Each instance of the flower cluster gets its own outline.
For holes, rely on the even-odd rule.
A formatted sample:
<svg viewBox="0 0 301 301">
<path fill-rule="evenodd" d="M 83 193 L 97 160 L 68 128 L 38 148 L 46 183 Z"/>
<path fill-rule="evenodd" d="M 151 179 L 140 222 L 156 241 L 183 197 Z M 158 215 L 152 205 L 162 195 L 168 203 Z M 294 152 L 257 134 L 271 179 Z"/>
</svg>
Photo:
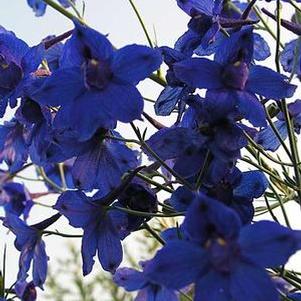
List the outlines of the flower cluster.
<svg viewBox="0 0 301 301">
<path fill-rule="evenodd" d="M 281 225 L 273 213 L 268 197 L 274 197 L 283 209 L 283 201 L 295 200 L 301 203 L 301 174 L 296 137 L 301 127 L 301 100 L 294 98 L 297 86 L 290 81 L 301 76 L 299 38 L 284 45 L 280 54 L 280 41 L 277 35 L 276 71 L 259 63 L 271 57 L 269 45 L 258 31 L 260 16 L 254 0 L 249 2 L 213 0 L 177 0 L 178 7 L 190 17 L 187 30 L 173 46 L 150 47 L 134 44 L 116 50 L 107 37 L 86 25 L 81 18 L 72 17 L 74 29 L 59 36 L 49 36 L 33 48 L 4 28 L 0 27 L 0 113 L 3 118 L 9 105 L 14 111 L 14 117 L 0 126 L 0 159 L 5 167 L 1 172 L 0 182 L 1 186 L 0 205 L 4 207 L 3 225 L 15 234 L 15 247 L 20 252 L 19 271 L 14 291 L 21 300 L 36 300 L 36 287 L 43 288 L 47 275 L 48 257 L 43 235 L 61 235 L 46 229 L 63 216 L 71 226 L 83 230 L 81 250 L 83 276 L 88 275 L 93 269 L 96 254 L 102 268 L 113 275 L 113 280 L 128 291 L 138 291 L 136 301 L 177 301 L 183 296 L 190 300 L 217 301 L 274 301 L 283 296 L 287 299 L 298 300 L 300 293 L 279 288 L 274 276 L 285 275 L 289 283 L 296 283 L 296 276 L 285 270 L 284 266 L 290 257 L 301 248 L 301 232 Z M 120 268 L 123 256 L 122 241 L 134 232 L 147 229 L 163 246 L 153 258 L 141 263 L 141 271 L 130 268 Z M 154 106 L 157 115 L 177 117 L 171 127 L 166 127 L 144 111 L 144 99 L 136 86 L 147 77 L 164 87 Z M 59 193 L 56 203 L 52 208 L 56 214 L 35 224 L 28 224 L 30 211 L 38 196 Z M 36 167 L 37 177 L 45 182 L 48 192 L 33 194 L 13 178 L 32 164 Z M 285 148 L 292 163 L 280 163 L 284 170 L 284 179 L 260 157 L 261 153 L 275 164 L 280 161 L 265 151 L 276 151 L 281 145 Z M 65 8 L 74 7 L 74 1 L 42 1 L 27 1 L 38 16 L 43 15 L 48 4 L 70 15 Z M 297 21 L 299 10 L 292 21 L 280 20 L 278 1 L 276 14 L 263 11 L 278 23 L 296 34 L 301 34 L 301 28 Z M 153 217 L 171 218 L 182 216 L 173 227 L 158 232 L 151 227 Z M 141 131 L 134 122 L 145 119 L 158 130 L 150 136 Z M 135 139 L 123 138 L 118 131 L 119 123 L 127 124 L 136 135 Z M 261 211 L 271 212 L 274 221 L 255 219 L 255 213 Z M 263 197 L 267 207 L 257 209 L 253 200 Z M 240 165 L 243 160 L 257 168 L 247 171 Z M 166 77 L 162 79 L 159 69 L 163 63 L 167 69 Z M 257 164 L 243 154 L 246 150 L 257 160 Z M 291 178 L 287 170 L 291 166 L 296 174 Z M 165 192 L 166 200 L 160 201 L 159 192 Z M 291 73 L 290 78 L 280 72 L 281 64 L 284 71 Z M 8 297 L 0 292 L 0 301 Z M 155 177 L 160 177 L 164 182 L 158 182 Z M 290 149 L 286 145 L 288 138 Z"/>
</svg>

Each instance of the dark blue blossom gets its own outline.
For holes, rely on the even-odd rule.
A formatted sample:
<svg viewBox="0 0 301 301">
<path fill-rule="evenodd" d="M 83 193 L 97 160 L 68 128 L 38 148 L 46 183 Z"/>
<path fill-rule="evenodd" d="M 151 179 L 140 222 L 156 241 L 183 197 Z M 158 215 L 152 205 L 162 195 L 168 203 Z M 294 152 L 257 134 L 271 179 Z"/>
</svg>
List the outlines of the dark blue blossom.
<svg viewBox="0 0 301 301">
<path fill-rule="evenodd" d="M 28 276 L 27 272 L 30 268 L 31 263 L 32 261 L 32 270 L 33 284 L 43 289 L 43 285 L 46 279 L 47 271 L 47 265 L 48 257 L 45 250 L 45 242 L 41 239 L 41 235 L 39 227 L 31 226 L 26 225 L 23 221 L 13 214 L 8 214 L 4 220 L 4 225 L 12 231 L 16 235 L 15 246 L 17 250 L 21 252 L 19 259 L 19 270 L 17 278 L 18 281 L 22 282 L 26 280 Z"/>
<path fill-rule="evenodd" d="M 224 103 L 233 103 L 238 112 L 255 126 L 266 126 L 264 109 L 256 96 L 256 94 L 277 100 L 287 97 L 293 96 L 296 86 L 289 84 L 284 76 L 266 67 L 250 64 L 253 56 L 253 39 L 252 28 L 247 28 L 238 32 L 232 34 L 230 38 L 226 39 L 223 47 L 219 47 L 215 55 L 215 61 L 204 58 L 193 58 L 174 64 L 174 71 L 177 77 L 189 86 L 207 89 L 207 97 L 211 99 L 223 99 Z"/>
<path fill-rule="evenodd" d="M 3 117 L 8 103 L 9 102 L 11 107 L 15 107 L 17 103 L 17 98 L 23 95 L 23 90 L 26 83 L 29 79 L 32 72 L 36 71 L 40 63 L 41 63 L 45 48 L 43 44 L 38 45 L 30 48 L 25 42 L 19 39 L 11 32 L 5 30 L 0 32 L 0 117 Z"/>
<path fill-rule="evenodd" d="M 122 142 L 104 137 L 110 134 L 119 138 L 121 137 L 117 132 L 109 131 L 100 128 L 91 139 L 83 142 L 78 142 L 78 137 L 66 132 L 60 133 L 54 136 L 52 143 L 44 151 L 43 157 L 46 158 L 46 163 L 53 163 L 62 162 L 71 158 L 76 157 L 71 171 L 74 184 L 78 188 L 90 191 L 94 189 L 99 189 L 105 195 L 115 188 L 120 185 L 122 176 L 127 172 L 136 168 L 138 164 L 136 153 L 129 148 Z"/>
<path fill-rule="evenodd" d="M 18 216 L 23 215 L 25 221 L 27 219 L 31 208 L 33 206 L 33 202 L 29 193 L 24 185 L 19 183 L 12 182 L 8 182 L 3 185 L 1 189 L 2 191 L 0 197 L 0 205 L 4 206 L 6 213 L 13 214 Z"/>
<path fill-rule="evenodd" d="M 93 257 L 98 253 L 98 258 L 104 270 L 114 273 L 122 260 L 123 253 L 118 230 L 111 215 L 111 211 L 108 208 L 109 203 L 97 200 L 97 196 L 93 197 L 87 197 L 82 191 L 68 191 L 60 195 L 54 209 L 58 210 L 63 215 L 69 220 L 70 225 L 77 228 L 82 228 L 84 231 L 82 242 L 83 274 L 85 275 L 89 274 L 92 270 L 94 263 Z"/>
<path fill-rule="evenodd" d="M 235 212 L 215 200 L 201 195 L 191 206 L 186 216 L 183 227 L 187 234 L 188 240 L 171 240 L 158 252 L 153 260 L 147 265 L 145 272 L 152 282 L 165 286 L 170 289 L 180 289 L 191 283 L 195 282 L 195 300 L 224 300 L 271 301 L 278 300 L 278 293 L 273 283 L 264 269 L 266 267 L 276 267 L 286 262 L 290 256 L 300 248 L 300 231 L 294 231 L 269 221 L 262 221 L 242 227 L 239 219 Z"/>
<path fill-rule="evenodd" d="M 157 301 L 179 301 L 178 293 L 175 291 L 164 287 L 158 284 L 152 282 L 142 270 L 142 272 L 131 268 L 119 268 L 113 277 L 114 282 L 120 287 L 124 287 L 126 291 L 135 291 L 139 290 L 138 294 L 134 300 L 137 301 L 150 301 L 148 300 Z M 142 264 L 147 266 L 147 262 Z"/>
<path fill-rule="evenodd" d="M 61 106 L 54 120 L 55 127 L 61 129 L 71 129 L 77 132 L 80 140 L 90 139 L 99 127 L 108 128 L 114 128 L 117 121 L 128 122 L 141 118 L 141 114 L 143 110 L 143 102 L 142 97 L 135 86 L 138 82 L 144 79 L 161 65 L 161 56 L 159 51 L 144 46 L 134 45 L 128 45 L 116 51 L 105 36 L 90 28 L 76 23 L 74 32 L 70 40 L 66 43 L 61 60 L 62 64 L 50 77 L 44 80 L 39 79 L 29 90 L 33 99 L 43 104 L 54 106 Z"/>
<path fill-rule="evenodd" d="M 245 19 L 235 17 L 233 18 L 222 14 L 223 6 L 223 1 L 219 0 L 199 0 L 195 1 L 187 0 L 189 1 L 178 0 L 177 2 L 180 8 L 184 10 L 187 14 L 191 16 L 191 20 L 188 24 L 188 29 L 178 40 L 175 45 L 175 49 L 176 49 L 190 56 L 196 48 L 200 48 L 204 50 L 212 43 L 215 41 L 216 36 L 222 28 L 239 28 L 244 25 L 248 25 L 258 22 L 255 20 Z"/>
</svg>

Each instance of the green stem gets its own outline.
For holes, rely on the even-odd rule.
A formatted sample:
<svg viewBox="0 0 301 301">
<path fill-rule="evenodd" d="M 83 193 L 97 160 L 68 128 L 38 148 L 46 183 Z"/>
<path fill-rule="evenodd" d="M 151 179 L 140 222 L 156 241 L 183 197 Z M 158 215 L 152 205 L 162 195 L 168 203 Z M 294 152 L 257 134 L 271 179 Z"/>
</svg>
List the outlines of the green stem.
<svg viewBox="0 0 301 301">
<path fill-rule="evenodd" d="M 51 7 L 66 17 L 72 21 L 77 20 L 83 24 L 85 24 L 83 20 L 75 15 L 71 13 L 66 9 L 57 3 L 52 0 L 41 0 Z"/>
<path fill-rule="evenodd" d="M 154 46 L 151 39 L 149 34 L 147 30 L 143 20 L 136 6 L 133 1 L 134 0 L 128 0 L 136 15 L 143 30 L 147 40 L 151 48 L 154 48 Z"/>
</svg>

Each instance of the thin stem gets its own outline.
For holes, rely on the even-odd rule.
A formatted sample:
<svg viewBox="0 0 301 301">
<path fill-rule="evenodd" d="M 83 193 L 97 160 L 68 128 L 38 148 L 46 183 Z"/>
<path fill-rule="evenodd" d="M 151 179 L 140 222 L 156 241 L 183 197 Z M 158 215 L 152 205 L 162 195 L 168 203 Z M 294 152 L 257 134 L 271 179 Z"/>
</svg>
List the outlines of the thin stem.
<svg viewBox="0 0 301 301">
<path fill-rule="evenodd" d="M 128 0 L 138 19 L 141 26 L 143 30 L 147 40 L 150 46 L 150 47 L 154 48 L 154 46 L 151 39 L 149 34 L 147 30 L 143 20 L 136 6 L 133 1 L 134 0 Z"/>
<path fill-rule="evenodd" d="M 50 231 L 46 230 L 41 233 L 44 235 L 54 235 L 67 238 L 81 238 L 84 236 L 82 235 L 75 235 L 62 233 L 54 231 Z"/>
<path fill-rule="evenodd" d="M 113 205 L 108 208 L 109 209 L 114 209 L 128 213 L 132 215 L 144 217 L 171 217 L 184 216 L 186 212 L 178 212 L 166 214 L 160 213 L 152 213 L 140 211 L 130 209 L 117 206 L 113 204 Z"/>
<path fill-rule="evenodd" d="M 57 3 L 52 0 L 41 0 L 44 2 L 48 5 L 50 6 L 57 11 L 72 21 L 77 20 L 83 24 L 85 24 L 83 20 L 75 15 L 71 13 L 63 7 Z"/>
<path fill-rule="evenodd" d="M 166 186 L 155 181 L 148 177 L 143 174 L 139 173 L 138 172 L 136 176 L 140 178 L 146 182 L 157 187 L 158 188 L 167 192 L 172 193 L 174 192 L 174 190 Z"/>
</svg>

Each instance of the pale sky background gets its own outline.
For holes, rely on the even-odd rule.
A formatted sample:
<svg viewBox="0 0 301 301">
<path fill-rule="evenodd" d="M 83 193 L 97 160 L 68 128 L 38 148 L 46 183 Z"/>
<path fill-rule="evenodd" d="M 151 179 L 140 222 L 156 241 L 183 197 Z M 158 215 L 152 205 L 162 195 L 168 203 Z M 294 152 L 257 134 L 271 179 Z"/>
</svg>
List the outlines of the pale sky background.
<svg viewBox="0 0 301 301">
<path fill-rule="evenodd" d="M 85 20 L 90 26 L 104 34 L 109 34 L 109 38 L 116 47 L 121 47 L 127 44 L 135 43 L 147 45 L 146 38 L 130 5 L 128 0 L 86 0 L 86 7 Z M 25 0 L 0 0 L 0 25 L 15 32 L 18 37 L 24 40 L 30 45 L 38 44 L 40 40 L 49 35 L 54 34 L 58 35 L 72 28 L 72 22 L 49 7 L 43 17 L 36 18 Z M 159 46 L 167 45 L 172 47 L 177 38 L 186 30 L 186 25 L 189 19 L 177 6 L 175 0 L 135 0 L 136 5 L 139 9 L 154 41 L 154 27 L 156 31 L 156 35 Z M 11 285 L 16 278 L 18 257 L 19 253 L 14 250 L 13 243 L 14 235 L 5 236 L 6 230 L 0 227 L 0 257 L 2 252 L 4 243 L 8 242 L 7 285 Z M 47 252 L 50 257 L 50 266 L 55 265 L 55 259 L 64 255 L 66 250 L 65 239 L 58 237 L 46 237 Z M 155 99 L 163 88 L 147 79 L 139 88 L 143 95 Z M 39 221 L 53 213 L 48 210 L 40 207 L 32 210 L 32 223 Z M 289 211 L 294 216 L 293 223 L 294 227 L 301 229 L 301 209 L 292 204 Z M 73 230 L 63 218 L 58 224 L 57 228 L 66 233 L 80 233 L 80 230 Z M 42 184 L 31 183 L 28 188 L 32 192 L 39 192 L 44 189 Z M 295 259 L 289 267 L 301 269 L 301 260 Z M 52 195 L 42 201 L 52 204 L 56 201 L 56 196 Z M 101 267 L 97 261 L 93 272 L 101 272 Z M 147 104 L 146 111 L 153 114 L 153 105 Z M 126 136 L 133 135 L 123 126 L 122 133 Z M 295 37 L 284 30 L 286 40 Z M 274 66 L 273 57 L 264 64 Z M 165 124 L 170 123 L 171 119 L 161 119 Z M 284 15 L 289 16 L 292 11 L 285 10 Z M 270 46 L 274 46 L 274 40 L 268 39 Z M 81 2 L 77 0 L 78 7 L 81 7 Z M 26 174 L 32 176 L 32 170 Z M 143 259 L 137 254 L 137 260 Z M 40 296 L 37 300 L 46 300 Z M 264 6 L 272 8 L 271 4 Z"/>
</svg>

